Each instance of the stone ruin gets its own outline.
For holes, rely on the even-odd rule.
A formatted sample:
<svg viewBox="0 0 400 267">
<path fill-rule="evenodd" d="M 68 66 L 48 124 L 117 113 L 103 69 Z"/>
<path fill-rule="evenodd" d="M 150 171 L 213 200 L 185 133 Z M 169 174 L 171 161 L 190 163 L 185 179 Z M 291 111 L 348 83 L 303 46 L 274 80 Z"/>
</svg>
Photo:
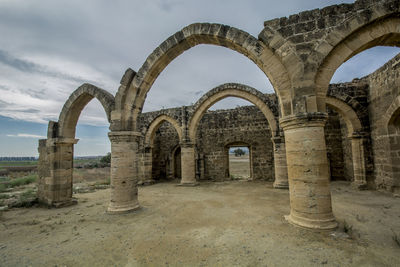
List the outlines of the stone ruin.
<svg viewBox="0 0 400 267">
<path fill-rule="evenodd" d="M 39 140 L 39 185 L 38 196 L 41 202 L 49 206 L 57 207 L 72 204 L 73 147 L 76 143 L 75 130 L 80 113 L 88 102 L 95 98 L 104 106 L 110 126 L 111 154 L 111 194 L 108 213 L 128 212 L 139 208 L 138 184 L 165 178 L 180 178 L 181 185 L 192 185 L 201 180 L 222 180 L 227 178 L 227 147 L 235 144 L 251 147 L 251 178 L 274 181 L 275 188 L 288 188 L 290 193 L 290 214 L 285 218 L 292 224 L 312 229 L 331 229 L 337 226 L 331 206 L 330 180 L 351 180 L 354 187 L 361 189 L 378 189 L 399 193 L 400 186 L 400 54 L 377 71 L 363 78 L 340 84 L 329 84 L 334 73 L 341 64 L 358 53 L 375 46 L 400 46 L 400 0 L 359 0 L 352 4 L 335 5 L 267 21 L 257 38 L 241 30 L 225 25 L 205 23 L 192 24 L 171 36 L 152 52 L 137 73 L 129 68 L 122 77 L 119 89 L 115 96 L 93 85 L 83 84 L 67 99 L 57 122 L 49 122 L 47 139 Z M 194 105 L 145 113 L 141 112 L 147 93 L 158 76 L 169 63 L 185 51 L 199 44 L 211 44 L 225 47 L 241 53 L 255 63 L 271 81 L 276 94 L 266 95 L 246 85 L 228 83 L 214 88 L 198 100 Z M 206 112 L 209 107 L 221 99 L 231 96 L 242 98 L 251 102 L 254 106 L 222 111 Z"/>
</svg>

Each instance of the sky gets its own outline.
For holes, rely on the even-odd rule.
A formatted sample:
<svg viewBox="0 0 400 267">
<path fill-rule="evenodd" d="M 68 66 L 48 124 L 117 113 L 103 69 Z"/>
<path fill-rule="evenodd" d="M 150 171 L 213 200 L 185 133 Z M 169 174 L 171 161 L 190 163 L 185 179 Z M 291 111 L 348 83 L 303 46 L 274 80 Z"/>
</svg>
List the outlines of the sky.
<svg viewBox="0 0 400 267">
<path fill-rule="evenodd" d="M 226 24 L 246 31 L 255 36 L 262 30 L 264 21 L 334 4 L 353 2 L 344 0 L 283 0 L 279 1 L 263 0 L 242 1 L 238 0 L 155 0 L 151 1 L 121 0 L 71 0 L 67 1 L 49 0 L 1 0 L 0 5 L 0 89 L 0 156 L 37 156 L 37 140 L 46 136 L 48 120 L 56 120 L 63 105 L 71 93 L 83 83 L 88 82 L 115 94 L 122 76 L 127 68 L 138 70 L 151 52 L 166 39 L 180 29 L 194 22 L 208 22 Z M 265 93 L 272 93 L 273 89 L 267 78 L 254 63 L 242 55 L 225 48 L 207 45 L 200 45 L 184 53 L 168 65 L 155 82 L 147 97 L 144 107 L 146 111 L 192 104 L 210 89 L 227 82 L 239 82 L 253 87 Z M 110 144 L 107 138 L 108 126 L 105 114 L 100 104 L 95 100 L 88 104 L 82 113 L 77 126 L 77 136 L 80 140 L 75 149 L 75 155 L 102 155 L 110 151 Z M 397 48 L 378 47 L 364 52 L 345 63 L 334 75 L 332 82 L 343 82 L 369 74 L 400 52 Z M 215 104 L 212 109 L 229 108 L 250 103 L 236 98 L 229 98 Z"/>
</svg>

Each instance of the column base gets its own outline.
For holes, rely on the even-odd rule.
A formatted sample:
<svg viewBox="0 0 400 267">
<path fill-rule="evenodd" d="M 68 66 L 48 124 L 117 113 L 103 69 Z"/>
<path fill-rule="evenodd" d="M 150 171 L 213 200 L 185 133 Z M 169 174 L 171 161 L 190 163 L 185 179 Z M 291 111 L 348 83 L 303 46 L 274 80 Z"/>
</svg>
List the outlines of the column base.
<svg viewBox="0 0 400 267">
<path fill-rule="evenodd" d="M 368 186 L 366 182 L 357 181 L 355 181 L 351 183 L 351 187 L 355 188 L 353 189 L 361 190 L 365 190 L 369 187 Z"/>
<path fill-rule="evenodd" d="M 110 214 L 123 214 L 135 211 L 136 210 L 140 209 L 140 205 L 137 203 L 133 203 L 131 204 L 124 205 L 118 206 L 109 206 L 107 210 L 107 213 Z"/>
<path fill-rule="evenodd" d="M 273 186 L 273 188 L 278 189 L 289 189 L 289 184 L 286 182 L 279 182 L 275 183 L 274 181 Z"/>
<path fill-rule="evenodd" d="M 49 208 L 61 208 L 70 206 L 75 205 L 78 203 L 77 199 L 73 198 L 67 200 L 54 202 L 48 201 L 47 202 L 39 200 L 39 203 L 41 203 Z"/>
<path fill-rule="evenodd" d="M 320 220 L 311 219 L 298 217 L 291 214 L 289 215 L 285 215 L 284 218 L 292 225 L 304 228 L 315 230 L 331 230 L 336 229 L 338 225 L 332 213 L 332 218 Z"/>
<path fill-rule="evenodd" d="M 151 185 L 152 185 L 156 183 L 156 181 L 152 179 L 148 179 L 148 180 L 141 181 L 137 184 L 140 185 L 144 186 Z"/>
</svg>

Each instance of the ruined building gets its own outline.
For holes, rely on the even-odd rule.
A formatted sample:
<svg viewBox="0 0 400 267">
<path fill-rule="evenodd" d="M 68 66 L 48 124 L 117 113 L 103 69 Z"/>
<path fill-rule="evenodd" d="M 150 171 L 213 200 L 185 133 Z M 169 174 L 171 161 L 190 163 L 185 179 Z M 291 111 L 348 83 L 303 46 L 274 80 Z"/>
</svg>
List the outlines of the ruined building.
<svg viewBox="0 0 400 267">
<path fill-rule="evenodd" d="M 352 185 L 360 189 L 376 189 L 400 192 L 400 56 L 396 57 L 371 75 L 345 84 L 329 84 L 333 74 L 341 64 L 358 53 L 375 46 L 400 46 L 400 2 L 396 0 L 360 0 L 352 4 L 342 4 L 309 11 L 265 22 L 257 38 L 243 31 L 226 25 L 203 23 L 192 24 L 174 34 L 152 52 L 137 73 L 129 68 L 122 77 L 120 86 L 115 96 L 90 84 L 84 84 L 75 91 L 66 102 L 57 122 L 49 122 L 48 138 L 39 142 L 40 159 L 38 196 L 41 201 L 51 206 L 69 205 L 72 199 L 73 146 L 76 142 L 75 129 L 81 111 L 90 100 L 97 98 L 105 109 L 110 125 L 109 137 L 111 141 L 111 194 L 108 212 L 113 213 L 127 212 L 139 208 L 137 183 L 160 179 L 179 178 L 182 185 L 190 185 L 202 180 L 222 180 L 228 178 L 227 163 L 227 148 L 234 145 L 248 145 L 251 155 L 251 178 L 274 181 L 275 188 L 289 188 L 291 209 L 287 219 L 290 223 L 311 229 L 331 229 L 337 226 L 331 207 L 330 180 L 352 180 Z M 255 63 L 270 80 L 276 94 L 266 95 L 245 85 L 227 83 L 212 89 L 193 105 L 142 114 L 142 109 L 147 93 L 158 76 L 168 64 L 182 53 L 199 44 L 211 44 L 225 47 L 241 53 Z M 254 106 L 225 111 L 206 112 L 211 105 L 230 95 L 250 101 Z"/>
</svg>

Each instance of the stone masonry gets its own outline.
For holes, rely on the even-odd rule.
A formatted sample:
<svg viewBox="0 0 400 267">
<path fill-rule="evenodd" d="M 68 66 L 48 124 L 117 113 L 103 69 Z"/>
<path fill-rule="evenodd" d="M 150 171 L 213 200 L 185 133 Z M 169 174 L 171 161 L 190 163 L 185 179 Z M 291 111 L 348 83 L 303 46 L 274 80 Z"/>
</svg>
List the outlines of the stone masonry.
<svg viewBox="0 0 400 267">
<path fill-rule="evenodd" d="M 48 138 L 39 142 L 40 161 L 38 198 L 49 207 L 72 204 L 73 145 L 78 141 L 75 137 L 76 124 L 85 105 L 95 97 L 105 109 L 110 124 L 111 158 L 111 194 L 108 212 L 114 214 L 138 209 L 138 183 L 152 183 L 155 179 L 177 177 L 180 169 L 180 185 L 196 185 L 200 179 L 222 180 L 226 178 L 226 148 L 233 144 L 245 144 L 251 147 L 252 178 L 274 180 L 274 188 L 290 188 L 290 213 L 286 218 L 289 223 L 311 229 L 331 229 L 337 226 L 332 209 L 329 183 L 331 179 L 352 180 L 352 186 L 361 189 L 376 189 L 400 192 L 400 124 L 399 55 L 371 75 L 341 85 L 330 85 L 331 78 L 340 65 L 360 52 L 375 46 L 400 46 L 400 0 L 358 0 L 351 4 L 342 4 L 303 12 L 286 17 L 266 21 L 257 37 L 231 26 L 212 23 L 194 23 L 171 35 L 152 52 L 137 72 L 129 68 L 123 76 L 115 96 L 90 84 L 84 84 L 75 91 L 65 103 L 58 121 L 49 123 Z M 271 81 L 276 95 L 265 95 L 250 86 L 232 83 L 221 85 L 211 90 L 193 105 L 143 114 L 142 109 L 153 83 L 170 62 L 187 50 L 201 44 L 221 46 L 239 53 L 251 60 Z M 227 111 L 206 113 L 210 106 L 229 96 L 243 98 L 256 106 Z M 165 121 L 169 123 L 169 127 L 161 126 Z"/>
</svg>

